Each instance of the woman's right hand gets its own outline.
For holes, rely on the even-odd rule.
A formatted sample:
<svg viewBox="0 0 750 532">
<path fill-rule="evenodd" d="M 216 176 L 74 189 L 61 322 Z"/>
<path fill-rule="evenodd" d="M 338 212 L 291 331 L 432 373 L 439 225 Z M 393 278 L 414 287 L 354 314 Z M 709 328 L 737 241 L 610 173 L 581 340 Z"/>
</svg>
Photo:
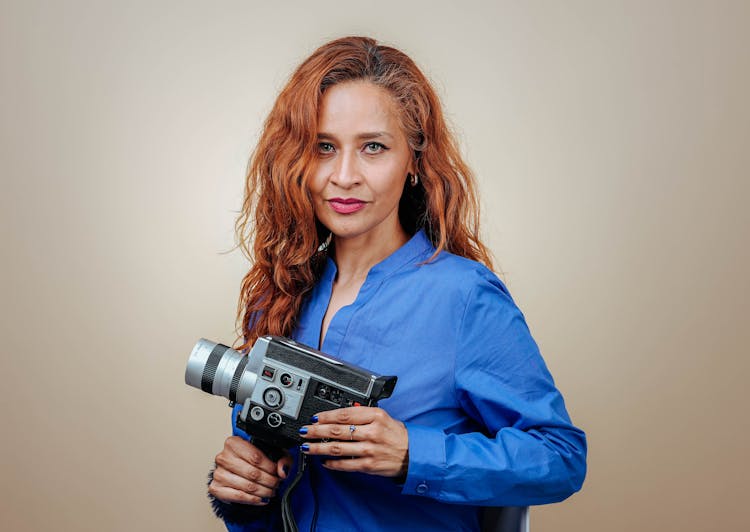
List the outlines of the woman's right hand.
<svg viewBox="0 0 750 532">
<path fill-rule="evenodd" d="M 286 478 L 293 459 L 287 454 L 277 462 L 273 462 L 262 452 L 251 443 L 237 436 L 228 437 L 221 452 L 215 457 L 216 467 L 213 473 L 213 479 L 209 485 L 208 492 L 220 501 L 253 505 L 266 505 L 275 494 L 276 490 L 282 480 Z"/>
</svg>

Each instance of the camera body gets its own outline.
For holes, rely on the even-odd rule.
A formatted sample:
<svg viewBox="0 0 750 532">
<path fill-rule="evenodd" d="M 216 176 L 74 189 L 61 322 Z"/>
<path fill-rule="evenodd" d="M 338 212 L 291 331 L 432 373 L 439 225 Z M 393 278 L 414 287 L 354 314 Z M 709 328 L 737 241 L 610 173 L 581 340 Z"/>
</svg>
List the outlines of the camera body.
<svg viewBox="0 0 750 532">
<path fill-rule="evenodd" d="M 243 406 L 236 422 L 238 428 L 273 447 L 288 448 L 297 445 L 303 441 L 299 434 L 299 428 L 310 423 L 311 416 L 322 411 L 351 406 L 376 406 L 378 401 L 391 396 L 397 380 L 396 376 L 381 376 L 359 367 L 342 361 L 288 338 L 267 335 L 258 338 L 247 357 L 223 345 L 201 339 L 195 346 L 188 362 L 185 379 L 186 383 L 213 394 L 223 396 Z"/>
</svg>

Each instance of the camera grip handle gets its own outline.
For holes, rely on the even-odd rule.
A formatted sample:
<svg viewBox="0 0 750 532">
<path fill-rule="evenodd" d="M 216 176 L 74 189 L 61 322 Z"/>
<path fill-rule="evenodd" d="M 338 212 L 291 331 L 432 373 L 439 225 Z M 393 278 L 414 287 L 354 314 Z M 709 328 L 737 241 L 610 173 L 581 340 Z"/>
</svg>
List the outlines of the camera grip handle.
<svg viewBox="0 0 750 532">
<path fill-rule="evenodd" d="M 255 437 L 251 438 L 251 443 L 268 457 L 271 461 L 276 462 L 283 457 L 285 453 L 284 450 L 276 446 L 258 438 Z"/>
<path fill-rule="evenodd" d="M 271 461 L 276 462 L 286 454 L 283 449 L 248 433 L 241 429 L 237 425 L 237 419 L 239 416 L 239 411 L 235 411 L 235 416 L 232 432 L 234 436 L 238 436 L 251 443 L 268 457 Z"/>
</svg>

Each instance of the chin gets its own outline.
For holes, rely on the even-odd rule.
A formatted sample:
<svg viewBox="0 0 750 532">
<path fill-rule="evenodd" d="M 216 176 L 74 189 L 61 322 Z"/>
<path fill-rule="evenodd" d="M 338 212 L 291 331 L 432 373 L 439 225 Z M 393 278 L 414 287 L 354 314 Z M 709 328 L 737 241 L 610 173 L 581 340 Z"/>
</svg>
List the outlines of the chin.
<svg viewBox="0 0 750 532">
<path fill-rule="evenodd" d="M 372 227 L 367 227 L 353 220 L 347 220 L 349 223 L 338 221 L 331 223 L 327 223 L 323 222 L 323 225 L 330 230 L 334 237 L 345 239 L 357 237 L 366 234 L 372 230 Z"/>
</svg>

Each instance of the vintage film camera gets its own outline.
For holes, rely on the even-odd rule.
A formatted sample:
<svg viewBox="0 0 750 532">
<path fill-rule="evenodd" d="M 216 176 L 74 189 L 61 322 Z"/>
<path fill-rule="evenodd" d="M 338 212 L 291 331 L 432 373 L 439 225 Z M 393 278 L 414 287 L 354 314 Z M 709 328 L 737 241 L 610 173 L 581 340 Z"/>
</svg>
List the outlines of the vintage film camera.
<svg viewBox="0 0 750 532">
<path fill-rule="evenodd" d="M 346 363 L 307 346 L 286 338 L 275 336 L 261 336 L 255 343 L 250 353 L 246 356 L 224 345 L 202 339 L 197 342 L 189 358 L 185 375 L 186 384 L 229 399 L 231 403 L 243 404 L 243 408 L 237 420 L 237 427 L 259 440 L 265 451 L 269 448 L 286 449 L 303 442 L 298 431 L 300 427 L 309 423 L 312 415 L 318 412 L 351 406 L 375 406 L 378 400 L 390 397 L 397 381 L 396 376 L 379 376 L 365 369 Z"/>
</svg>

